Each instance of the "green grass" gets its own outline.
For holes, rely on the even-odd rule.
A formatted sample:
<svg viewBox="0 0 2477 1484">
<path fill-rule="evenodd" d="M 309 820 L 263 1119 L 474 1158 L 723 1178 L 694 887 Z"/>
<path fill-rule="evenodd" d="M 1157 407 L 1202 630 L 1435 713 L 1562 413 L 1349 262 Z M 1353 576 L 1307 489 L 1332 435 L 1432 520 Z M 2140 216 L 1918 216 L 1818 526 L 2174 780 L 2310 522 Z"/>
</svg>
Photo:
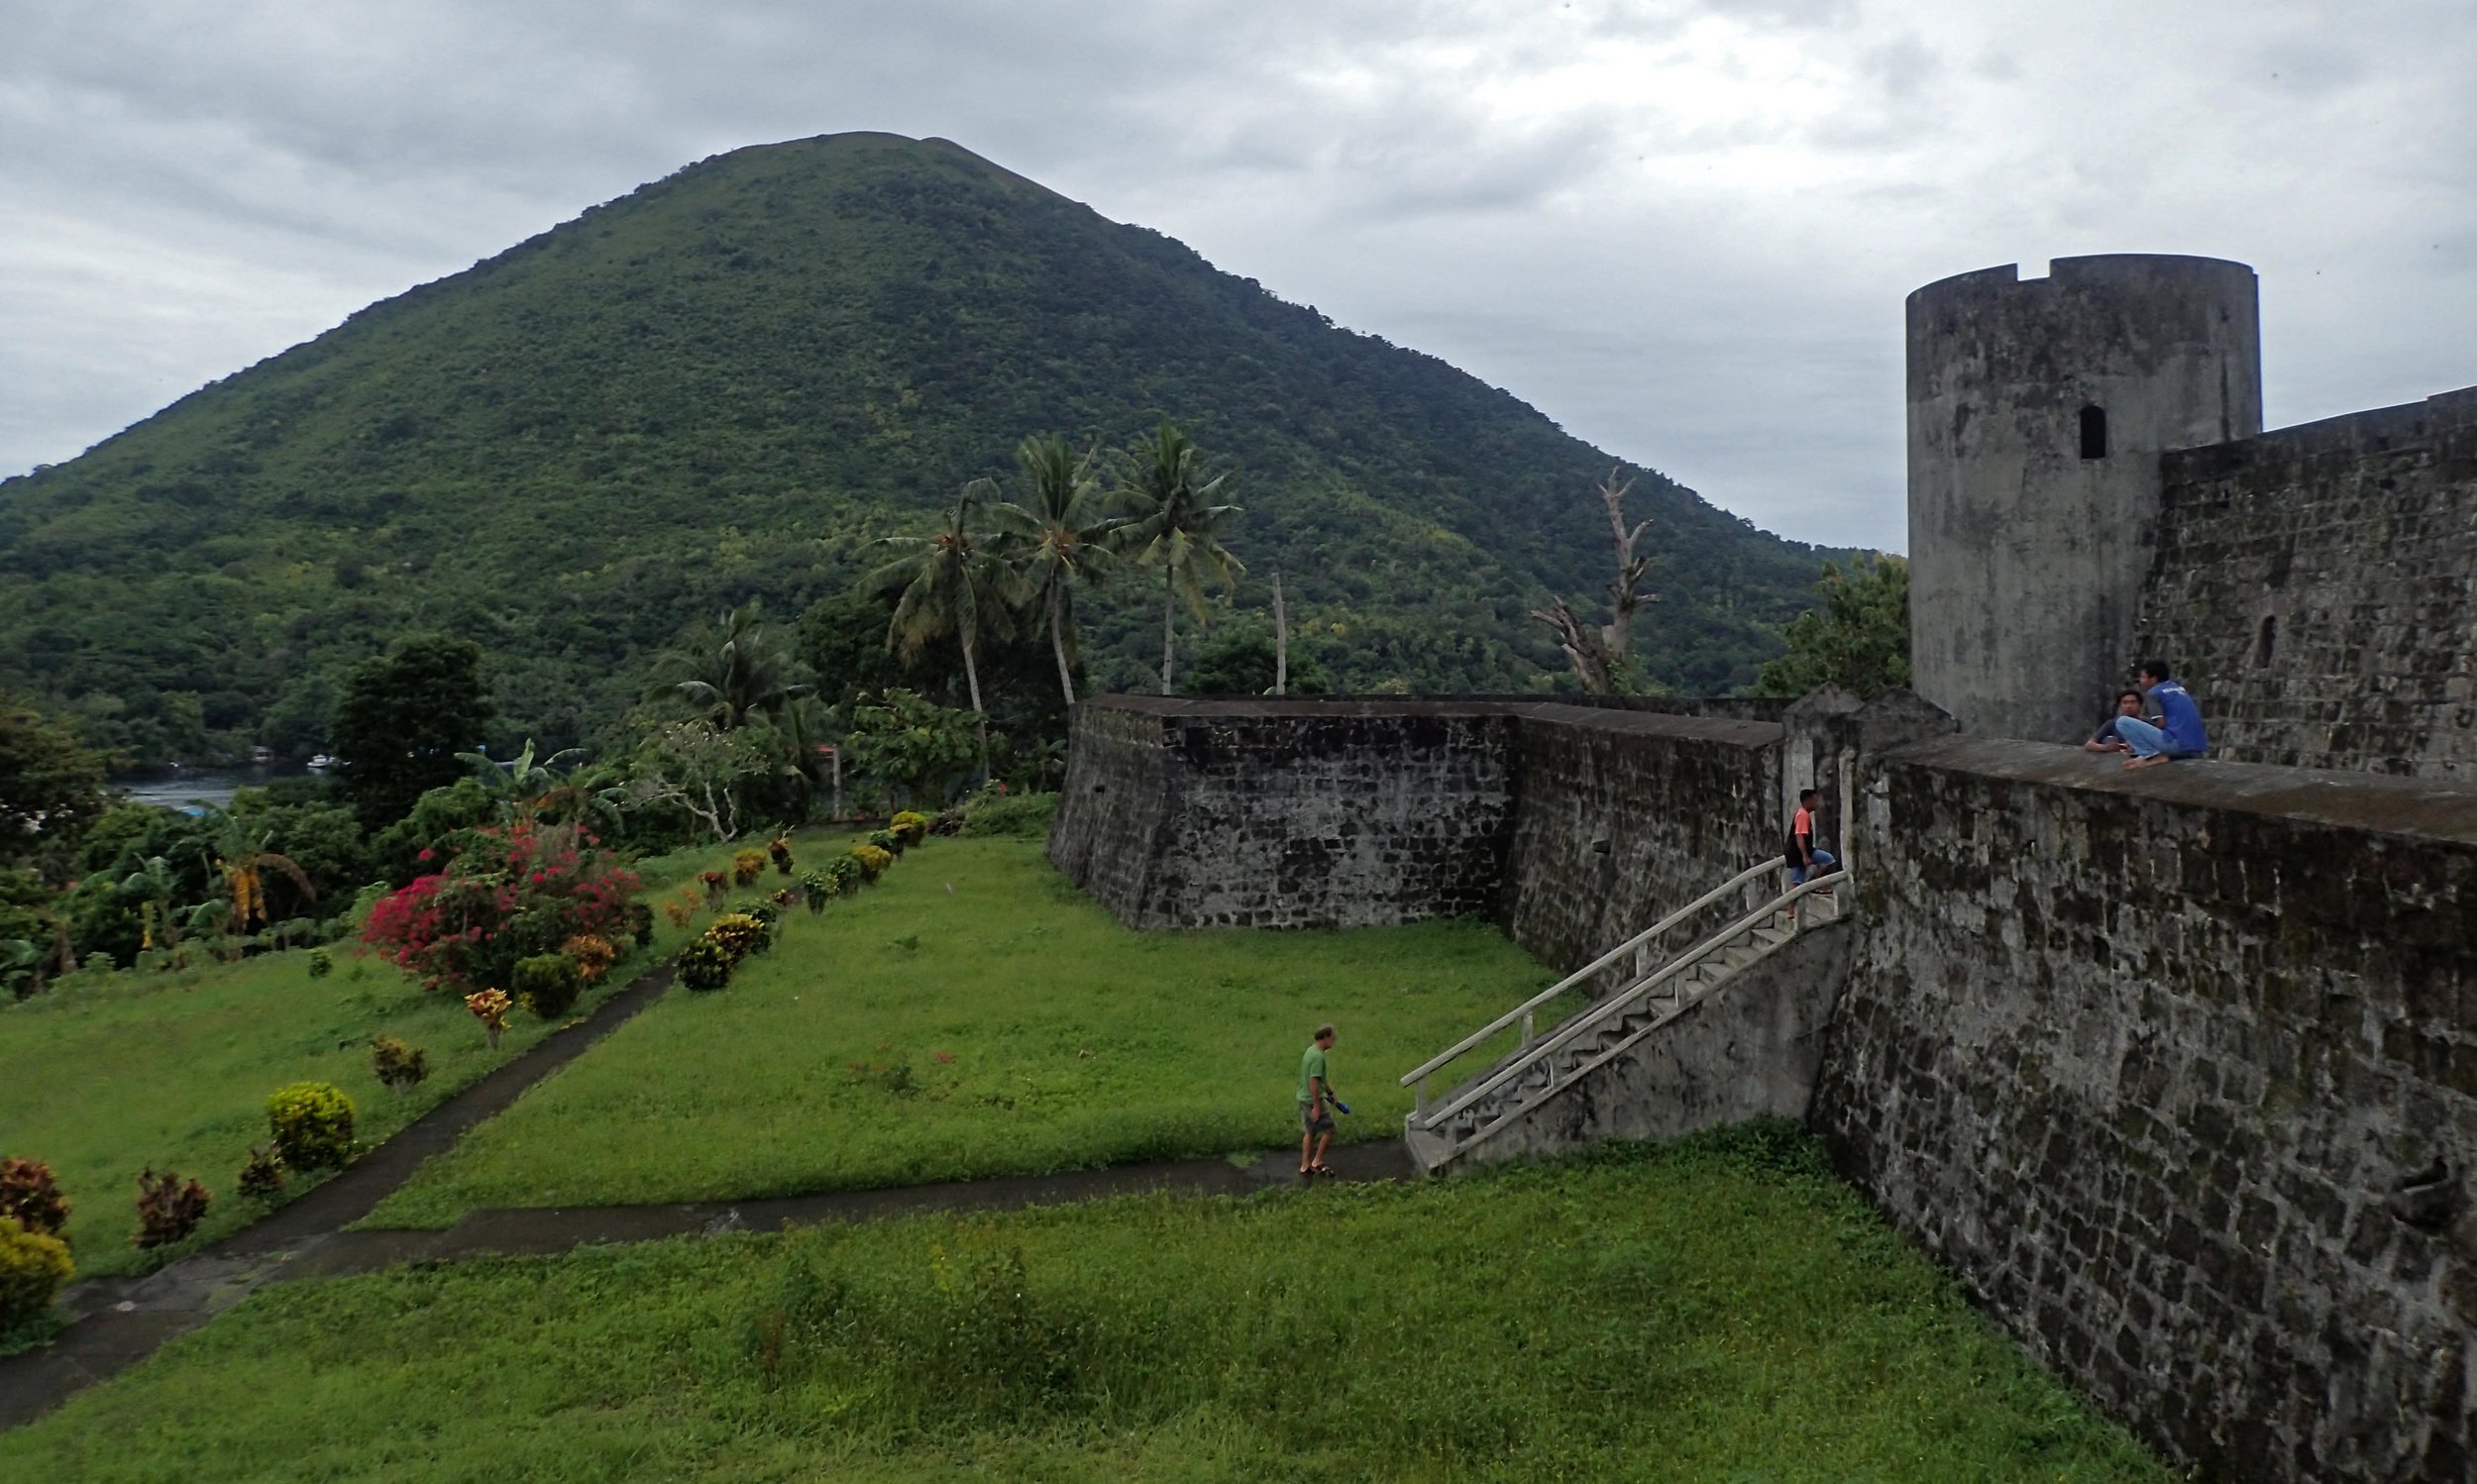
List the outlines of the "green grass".
<svg viewBox="0 0 2477 1484">
<path fill-rule="evenodd" d="M 423 1268 L 271 1289 L 38 1425 L 0 1437 L 0 1477 L 130 1480 L 486 1478 L 1215 1480 L 2167 1480 L 2173 1476 L 1996 1337 L 1944 1279 L 1827 1173 L 1801 1134 L 1779 1127 L 1731 1131 L 1663 1150 L 1618 1145 L 1566 1163 L 1442 1185 L 1329 1188 L 1236 1201 L 1150 1197 L 978 1219 L 941 1218 L 588 1251 L 565 1258 Z"/>
<path fill-rule="evenodd" d="M 0 1153 L 48 1161 L 73 1207 L 67 1232 L 81 1277 L 143 1271 L 255 1220 L 265 1208 L 238 1195 L 233 1183 L 251 1145 L 268 1140 L 265 1099 L 279 1086 L 301 1080 L 334 1083 L 355 1102 L 359 1139 L 377 1143 L 478 1077 L 542 1038 L 553 1026 L 521 1010 L 511 1013 L 499 1050 L 490 1051 L 479 1024 L 452 994 L 424 994 L 401 972 L 377 958 L 357 958 L 350 943 L 331 947 L 335 968 L 326 979 L 311 979 L 305 950 L 160 974 L 123 971 L 99 980 L 71 979 L 53 992 L 0 1009 Z M 142 1253 L 133 1247 L 137 1175 L 149 1165 L 199 1179 L 213 1194 L 207 1219 L 188 1243 Z M 377 1082 L 369 1042 L 383 1032 L 427 1050 L 431 1075 L 401 1097 Z M 640 868 L 651 892 L 686 879 L 721 853 L 706 849 L 648 861 Z M 613 989 L 657 960 L 642 952 L 622 961 L 606 985 L 588 994 L 571 1014 L 589 1013 Z M 656 953 L 682 935 L 660 922 Z M 296 1171 L 285 1195 L 296 1196 L 313 1182 Z"/>
<path fill-rule="evenodd" d="M 727 991 L 700 996 L 678 990 L 422 1171 L 371 1218 L 371 1225 L 446 1224 L 470 1208 L 679 1201 L 919 1182 L 1296 1144 L 1294 1090 L 1298 1058 L 1320 1020 L 1340 1025 L 1332 1075 L 1356 1115 L 1342 1120 L 1345 1137 L 1397 1138 L 1410 1096 L 1394 1079 L 1547 982 L 1550 975 L 1484 923 L 1448 921 L 1346 932 L 1131 933 L 1044 864 L 1037 843 L 1005 839 L 931 840 L 896 864 L 882 884 L 813 917 L 795 909 L 773 954 L 749 960 Z"/>
</svg>

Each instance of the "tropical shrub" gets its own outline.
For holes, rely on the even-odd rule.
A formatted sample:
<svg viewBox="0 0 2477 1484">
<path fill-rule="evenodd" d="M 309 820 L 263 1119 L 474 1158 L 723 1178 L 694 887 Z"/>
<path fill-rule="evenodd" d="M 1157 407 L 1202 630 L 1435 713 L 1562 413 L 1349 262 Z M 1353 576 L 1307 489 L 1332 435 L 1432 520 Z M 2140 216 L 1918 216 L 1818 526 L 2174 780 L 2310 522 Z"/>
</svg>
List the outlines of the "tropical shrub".
<svg viewBox="0 0 2477 1484">
<path fill-rule="evenodd" d="M 560 952 L 574 963 L 585 986 L 599 984 L 618 960 L 618 950 L 609 939 L 593 934 L 578 934 L 561 945 Z"/>
<path fill-rule="evenodd" d="M 719 910 L 728 888 L 729 878 L 727 873 L 712 871 L 699 873 L 697 880 L 704 891 L 704 905 L 711 909 Z"/>
<path fill-rule="evenodd" d="M 962 834 L 978 837 L 999 836 L 1044 840 L 1054 817 L 1058 795 L 1053 793 L 1012 795 L 998 792 L 981 794 L 967 803 L 963 815 Z"/>
<path fill-rule="evenodd" d="M 728 985 L 735 960 L 709 936 L 701 936 L 685 947 L 675 960 L 679 984 L 695 992 L 718 991 Z"/>
<path fill-rule="evenodd" d="M 924 838 L 931 824 L 930 817 L 915 810 L 907 809 L 896 813 L 889 822 L 889 830 L 907 847 L 917 844 Z"/>
<path fill-rule="evenodd" d="M 281 1191 L 287 1180 L 287 1172 L 279 1154 L 269 1145 L 253 1145 L 249 1157 L 237 1176 L 237 1189 L 244 1198 L 264 1202 L 270 1201 Z"/>
<path fill-rule="evenodd" d="M 494 1049 L 498 1046 L 508 1012 L 513 1003 L 503 991 L 491 988 L 466 996 L 465 1003 L 468 1009 L 484 1026 L 488 1045 Z"/>
<path fill-rule="evenodd" d="M 797 895 L 790 887 L 771 892 L 766 899 L 766 902 L 779 910 L 794 903 Z"/>
<path fill-rule="evenodd" d="M 787 877 L 794 873 L 794 858 L 789 839 L 787 835 L 778 835 L 771 840 L 766 848 L 769 856 L 778 873 Z"/>
<path fill-rule="evenodd" d="M 769 935 L 767 926 L 760 918 L 745 912 L 734 912 L 723 915 L 707 927 L 702 940 L 714 944 L 724 955 L 733 967 L 753 953 L 762 952 L 768 944 Z"/>
<path fill-rule="evenodd" d="M 862 881 L 873 885 L 881 878 L 894 859 L 890 852 L 873 844 L 862 844 L 851 848 L 847 857 L 857 863 Z"/>
<path fill-rule="evenodd" d="M 51 1233 L 29 1230 L 13 1220 L 0 1219 L 0 1332 L 36 1321 L 48 1312 L 59 1293 L 75 1272 L 65 1242 Z"/>
<path fill-rule="evenodd" d="M 766 853 L 760 850 L 751 849 L 736 852 L 733 857 L 731 877 L 734 885 L 744 887 L 754 884 L 762 873 L 767 863 Z"/>
<path fill-rule="evenodd" d="M 864 837 L 866 845 L 886 851 L 891 855 L 900 856 L 908 843 L 891 828 L 883 828 L 869 833 Z"/>
<path fill-rule="evenodd" d="M 205 1188 L 193 1178 L 183 1183 L 177 1172 L 168 1170 L 159 1176 L 151 1166 L 140 1175 L 138 1204 L 139 1229 L 134 1238 L 135 1245 L 143 1249 L 166 1245 L 183 1240 L 193 1232 L 205 1215 L 211 1199 Z"/>
<path fill-rule="evenodd" d="M 315 979 L 327 977 L 333 971 L 333 959 L 324 947 L 311 950 L 307 957 L 306 965 L 308 977 Z"/>
<path fill-rule="evenodd" d="M 840 882 L 826 872 L 812 870 L 803 874 L 800 879 L 801 891 L 811 915 L 821 913 L 827 901 L 841 891 Z"/>
<path fill-rule="evenodd" d="M 505 828 L 485 831 L 485 845 L 460 854 L 443 873 L 421 877 L 375 905 L 364 937 L 384 956 L 422 978 L 425 986 L 468 995 L 481 987 L 507 984 L 518 959 L 557 951 L 559 945 L 582 933 L 607 937 L 624 929 L 638 880 L 589 834 L 570 826 L 547 828 L 522 820 Z"/>
<path fill-rule="evenodd" d="M 60 1193 L 49 1164 L 30 1159 L 13 1157 L 0 1162 L 0 1220 L 14 1219 L 27 1230 L 44 1234 L 56 1234 L 64 1227 L 71 1205 Z"/>
<path fill-rule="evenodd" d="M 556 1019 L 566 1014 L 583 991 L 584 980 L 576 962 L 563 954 L 554 952 L 524 958 L 515 964 L 510 983 L 518 1002 L 542 1019 Z"/>
<path fill-rule="evenodd" d="M 295 1083 L 280 1089 L 268 1100 L 267 1111 L 273 1143 L 287 1168 L 302 1170 L 341 1166 L 349 1156 L 353 1142 L 355 1111 L 349 1099 L 331 1084 Z"/>
<path fill-rule="evenodd" d="M 651 947 L 655 934 L 655 918 L 653 908 L 643 901 L 631 900 L 626 904 L 626 925 L 635 946 L 640 949 Z"/>
<path fill-rule="evenodd" d="M 374 1071 L 381 1084 L 400 1094 L 408 1091 L 426 1078 L 428 1069 L 425 1051 L 394 1036 L 381 1034 L 374 1037 L 372 1043 Z"/>
<path fill-rule="evenodd" d="M 865 869 L 854 853 L 831 857 L 821 873 L 833 884 L 829 896 L 846 895 L 865 883 L 866 877 Z"/>
</svg>

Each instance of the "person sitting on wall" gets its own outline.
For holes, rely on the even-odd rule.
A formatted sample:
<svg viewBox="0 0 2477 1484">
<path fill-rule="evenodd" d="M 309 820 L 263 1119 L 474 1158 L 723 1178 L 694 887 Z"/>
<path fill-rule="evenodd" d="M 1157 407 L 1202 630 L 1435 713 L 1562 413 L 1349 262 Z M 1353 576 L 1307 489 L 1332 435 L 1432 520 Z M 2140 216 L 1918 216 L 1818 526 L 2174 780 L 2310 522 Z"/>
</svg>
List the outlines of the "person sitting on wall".
<svg viewBox="0 0 2477 1484">
<path fill-rule="evenodd" d="M 1811 874 L 1818 875 L 1828 873 L 1837 867 L 1837 857 L 1816 843 L 1815 808 L 1819 801 L 1819 791 L 1810 788 L 1801 790 L 1784 855 L 1789 867 L 1793 884 L 1803 885 Z"/>
<path fill-rule="evenodd" d="M 2147 700 L 2158 720 L 2154 722 L 2137 717 L 2118 717 L 2112 725 L 2134 755 L 2123 765 L 2128 769 L 2147 767 L 2204 754 L 2208 748 L 2207 734 L 2197 704 L 2183 687 L 2173 681 L 2167 662 L 2156 659 L 2144 662 L 2140 670 Z"/>
<path fill-rule="evenodd" d="M 2130 753 L 2130 745 L 2118 734 L 2117 724 L 2122 718 L 2141 719 L 2145 702 L 2144 692 L 2138 689 L 2128 688 L 2117 693 L 2114 713 L 2104 720 L 2083 747 L 2086 752 L 2106 754 Z"/>
</svg>

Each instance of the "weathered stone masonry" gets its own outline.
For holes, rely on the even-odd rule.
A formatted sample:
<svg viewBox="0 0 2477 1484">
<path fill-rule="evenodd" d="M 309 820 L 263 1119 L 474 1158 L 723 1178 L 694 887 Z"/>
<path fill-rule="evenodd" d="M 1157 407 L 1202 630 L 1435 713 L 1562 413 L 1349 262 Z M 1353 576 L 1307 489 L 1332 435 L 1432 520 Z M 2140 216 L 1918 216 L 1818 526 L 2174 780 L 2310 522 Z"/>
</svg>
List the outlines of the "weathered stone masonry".
<svg viewBox="0 0 2477 1484">
<path fill-rule="evenodd" d="M 2071 751 L 2027 743 L 1954 740 L 1898 751 L 1868 768 L 1859 942 L 1811 1115 L 1852 1177 L 2044 1361 L 2209 1478 L 2468 1480 L 2477 1402 L 2477 1217 L 2469 1198 L 2477 1119 L 2477 791 L 2405 781 L 2217 764 L 2130 775 Z"/>
<path fill-rule="evenodd" d="M 2477 387 L 2407 405 L 2352 414 L 2231 443 L 2166 455 L 2156 563 L 2143 594 L 2140 648 L 2170 657 L 2201 696 L 2218 753 L 2230 760 L 2477 780 Z"/>
<path fill-rule="evenodd" d="M 1497 699 L 1226 701 L 1109 695 L 1079 704 L 1050 860 L 1132 927 L 1343 926 L 1474 912 L 1500 916 L 1510 936 L 1550 963 L 1572 967 L 1780 845 L 1777 794 L 1781 740 L 1778 706 L 1713 705 L 1716 717 L 1633 707 Z"/>
</svg>

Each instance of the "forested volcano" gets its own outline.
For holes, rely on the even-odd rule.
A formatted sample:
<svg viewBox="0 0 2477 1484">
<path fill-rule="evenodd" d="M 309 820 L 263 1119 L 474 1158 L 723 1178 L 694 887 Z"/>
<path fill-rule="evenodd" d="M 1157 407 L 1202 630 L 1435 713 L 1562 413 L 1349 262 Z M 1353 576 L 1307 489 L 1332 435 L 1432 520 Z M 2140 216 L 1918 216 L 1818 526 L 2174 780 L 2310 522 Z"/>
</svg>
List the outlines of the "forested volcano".
<svg viewBox="0 0 2477 1484">
<path fill-rule="evenodd" d="M 333 331 L 200 390 L 70 462 L 0 483 L 0 684 L 61 708 L 135 761 L 204 756 L 257 740 L 296 751 L 318 745 L 342 670 L 411 628 L 476 638 L 490 654 L 505 731 L 559 744 L 592 738 L 642 692 L 646 656 L 694 620 L 755 595 L 786 619 L 873 565 L 878 537 L 924 528 L 965 478 L 1007 474 L 1018 439 L 1036 430 L 1120 446 L 1167 415 L 1188 429 L 1245 511 L 1227 539 L 1251 570 L 1235 604 L 1261 610 L 1273 572 L 1342 687 L 1518 690 L 1543 686 L 1562 665 L 1528 609 L 1554 591 L 1591 598 L 1608 576 L 1607 524 L 1591 488 L 1613 462 L 1520 401 L 1430 357 L 1337 327 L 1152 231 L 1119 224 L 943 141 L 852 134 L 741 150 L 698 163 L 454 275 L 369 307 Z M 1652 605 L 1636 628 L 1651 679 L 1700 692 L 1745 683 L 1803 601 L 1821 553 L 1771 536 L 1647 474 L 1629 506 L 1653 521 Z M 1157 657 L 1158 615 L 1141 589 L 1087 610 L 1087 662 L 1100 683 L 1133 688 Z"/>
</svg>

